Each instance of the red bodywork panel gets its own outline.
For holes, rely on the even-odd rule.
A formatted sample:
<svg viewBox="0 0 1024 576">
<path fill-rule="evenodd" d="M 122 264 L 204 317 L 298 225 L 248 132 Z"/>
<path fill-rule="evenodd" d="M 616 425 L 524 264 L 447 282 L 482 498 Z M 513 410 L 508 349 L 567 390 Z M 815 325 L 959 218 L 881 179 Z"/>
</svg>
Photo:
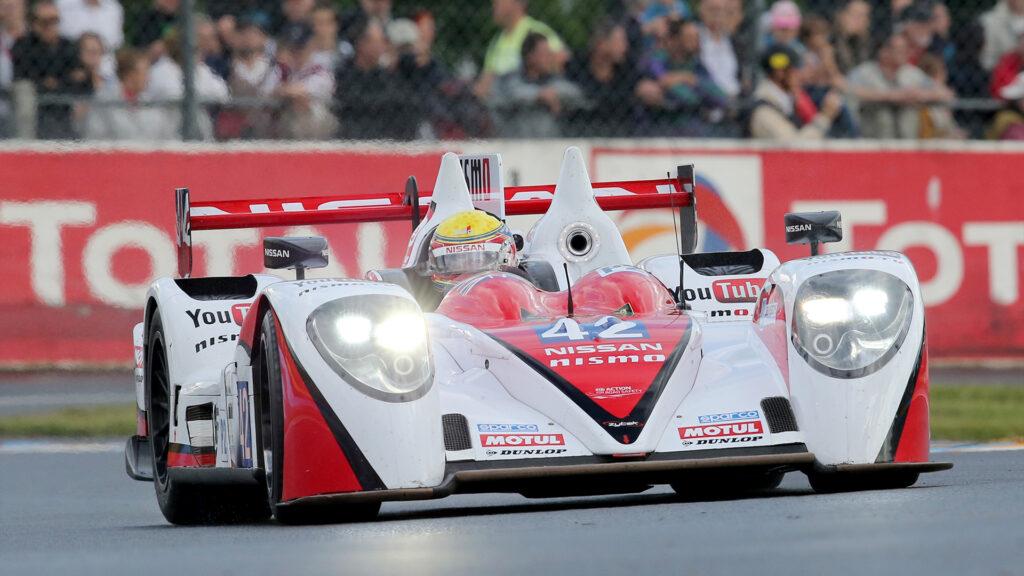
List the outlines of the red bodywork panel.
<svg viewBox="0 0 1024 576">
<path fill-rule="evenodd" d="M 894 462 L 928 462 L 930 447 L 929 386 L 927 343 L 922 344 L 920 364 L 910 404 L 904 425 L 894 457 Z"/>
<path fill-rule="evenodd" d="M 628 444 L 637 438 L 690 334 L 690 319 L 675 308 L 674 300 L 666 288 L 650 273 L 630 267 L 615 267 L 594 271 L 580 278 L 573 288 L 574 316 L 567 317 L 568 292 L 543 292 L 523 278 L 507 273 L 483 274 L 457 285 L 440 304 L 438 312 L 458 321 L 472 325 L 486 332 L 559 387 L 619 441 Z"/>
</svg>

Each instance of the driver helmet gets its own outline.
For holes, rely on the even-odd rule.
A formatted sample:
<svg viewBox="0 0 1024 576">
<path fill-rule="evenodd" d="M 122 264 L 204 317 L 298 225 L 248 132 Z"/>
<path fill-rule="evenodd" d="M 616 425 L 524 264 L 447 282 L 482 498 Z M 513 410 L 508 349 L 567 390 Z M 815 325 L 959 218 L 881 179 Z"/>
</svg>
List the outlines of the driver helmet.
<svg viewBox="0 0 1024 576">
<path fill-rule="evenodd" d="M 452 286 L 468 275 L 489 271 L 495 271 L 505 267 L 515 267 L 518 263 L 516 247 L 512 232 L 504 222 L 481 209 L 457 213 L 443 220 L 434 231 L 429 250 L 428 267 L 434 287 L 442 293 L 446 293 Z"/>
</svg>

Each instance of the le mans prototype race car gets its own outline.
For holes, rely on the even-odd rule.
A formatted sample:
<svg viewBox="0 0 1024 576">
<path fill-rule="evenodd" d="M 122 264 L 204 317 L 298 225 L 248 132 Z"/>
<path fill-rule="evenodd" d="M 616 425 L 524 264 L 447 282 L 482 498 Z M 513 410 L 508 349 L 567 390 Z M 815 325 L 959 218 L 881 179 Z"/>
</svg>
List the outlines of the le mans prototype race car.
<svg viewBox="0 0 1024 576">
<path fill-rule="evenodd" d="M 177 191 L 179 277 L 155 280 L 148 292 L 143 321 L 134 328 L 139 431 L 126 446 L 126 469 L 134 479 L 153 481 L 160 509 L 172 524 L 275 518 L 286 524 L 373 518 L 384 501 L 439 498 L 458 493 L 506 492 L 538 497 L 638 492 L 665 483 L 686 497 L 775 488 L 788 471 L 802 471 L 817 492 L 911 486 L 921 473 L 947 469 L 951 464 L 929 462 L 928 376 L 924 311 L 916 272 L 906 257 L 894 252 L 853 252 L 811 256 L 782 264 L 769 250 L 695 254 L 697 227 L 692 165 L 678 168 L 677 178 L 591 184 L 580 150 L 567 150 L 556 186 L 491 188 L 486 170 L 499 171 L 500 158 L 444 155 L 434 190 L 420 193 L 411 178 L 405 194 L 192 203 L 185 188 Z M 326 265 L 326 241 L 321 238 L 265 238 L 264 261 L 269 269 L 296 269 L 296 281 L 268 275 L 191 278 L 191 232 L 208 229 L 398 220 L 411 218 L 414 228 L 402 269 L 370 270 L 363 279 L 303 279 L 305 269 Z M 475 206 L 504 217 L 521 214 L 542 214 L 520 243 L 523 260 L 515 272 L 489 272 L 467 278 L 441 298 L 423 273 L 432 231 L 442 219 Z M 606 210 L 671 208 L 679 210 L 679 252 L 634 263 Z M 838 213 L 787 214 L 787 239 L 812 245 L 842 237 Z"/>
</svg>

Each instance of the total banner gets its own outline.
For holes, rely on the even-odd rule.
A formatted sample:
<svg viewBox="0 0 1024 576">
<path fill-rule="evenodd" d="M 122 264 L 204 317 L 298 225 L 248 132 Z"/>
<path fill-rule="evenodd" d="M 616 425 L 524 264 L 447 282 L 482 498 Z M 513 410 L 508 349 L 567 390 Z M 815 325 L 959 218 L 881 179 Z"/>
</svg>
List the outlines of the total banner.
<svg viewBox="0 0 1024 576">
<path fill-rule="evenodd" d="M 579 145 L 589 157 L 592 180 L 657 179 L 684 163 L 695 163 L 701 249 L 711 251 L 768 246 L 783 260 L 805 256 L 808 247 L 784 245 L 783 215 L 788 211 L 839 210 L 843 216 L 844 241 L 825 246 L 826 251 L 887 249 L 905 252 L 917 267 L 927 308 L 930 352 L 937 358 L 1024 358 L 1024 304 L 1021 300 L 1021 251 L 1024 247 L 1024 150 L 972 147 L 927 150 L 832 147 L 795 150 L 688 141 L 530 142 L 490 141 L 398 149 L 385 146 L 270 146 L 143 148 L 34 147 L 0 149 L 0 259 L 5 283 L 0 295 L 0 367 L 132 365 L 131 328 L 139 320 L 150 280 L 176 273 L 174 188 L 187 187 L 196 201 L 401 192 L 409 175 L 415 175 L 422 189 L 432 187 L 442 152 L 449 150 L 472 154 L 501 153 L 505 185 L 550 184 L 557 180 L 561 156 L 568 145 Z M 393 222 L 195 232 L 193 275 L 229 275 L 263 271 L 261 241 L 264 236 L 323 235 L 329 240 L 330 264 L 309 275 L 360 277 L 368 269 L 400 265 L 410 233 L 410 223 Z M 674 251 L 674 228 L 671 210 L 613 213 L 633 258 Z M 531 218 L 511 217 L 512 227 L 526 232 Z"/>
</svg>

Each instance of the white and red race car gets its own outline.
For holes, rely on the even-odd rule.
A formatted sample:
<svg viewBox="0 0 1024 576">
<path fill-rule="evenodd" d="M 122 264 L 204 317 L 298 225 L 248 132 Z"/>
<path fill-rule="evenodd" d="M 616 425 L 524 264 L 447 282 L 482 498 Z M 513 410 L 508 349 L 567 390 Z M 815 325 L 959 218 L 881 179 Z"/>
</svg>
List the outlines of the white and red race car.
<svg viewBox="0 0 1024 576">
<path fill-rule="evenodd" d="M 494 188 L 486 173 L 496 157 L 465 159 L 445 154 L 433 192 L 403 194 L 192 203 L 186 190 L 178 190 L 179 278 L 160 278 L 149 289 L 143 321 L 134 328 L 139 429 L 125 449 L 129 476 L 154 482 L 160 509 L 173 524 L 274 517 L 287 523 L 373 518 L 383 501 L 439 498 L 456 493 L 509 492 L 534 497 L 638 492 L 662 483 L 691 498 L 714 492 L 774 488 L 787 471 L 802 471 L 817 491 L 911 486 L 921 473 L 950 468 L 950 464 L 929 462 L 928 374 L 923 303 L 915 271 L 905 256 L 891 252 L 854 252 L 814 256 L 781 264 L 771 251 L 691 253 L 697 232 L 692 167 L 679 167 L 678 178 L 591 184 L 580 150 L 567 150 L 556 186 Z M 318 238 L 267 238 L 263 244 L 267 268 L 296 268 L 296 281 L 265 275 L 191 279 L 191 232 L 208 229 L 410 219 L 415 227 L 402 269 L 369 271 L 364 279 L 301 279 L 305 269 L 326 265 L 326 242 Z M 429 239 L 439 220 L 476 206 L 501 215 L 542 214 L 523 239 L 521 268 L 472 276 L 440 299 L 423 273 Z M 607 210 L 671 207 L 681 211 L 680 253 L 633 262 Z M 837 213 L 787 215 L 787 237 L 813 246 L 842 236 Z"/>
</svg>

